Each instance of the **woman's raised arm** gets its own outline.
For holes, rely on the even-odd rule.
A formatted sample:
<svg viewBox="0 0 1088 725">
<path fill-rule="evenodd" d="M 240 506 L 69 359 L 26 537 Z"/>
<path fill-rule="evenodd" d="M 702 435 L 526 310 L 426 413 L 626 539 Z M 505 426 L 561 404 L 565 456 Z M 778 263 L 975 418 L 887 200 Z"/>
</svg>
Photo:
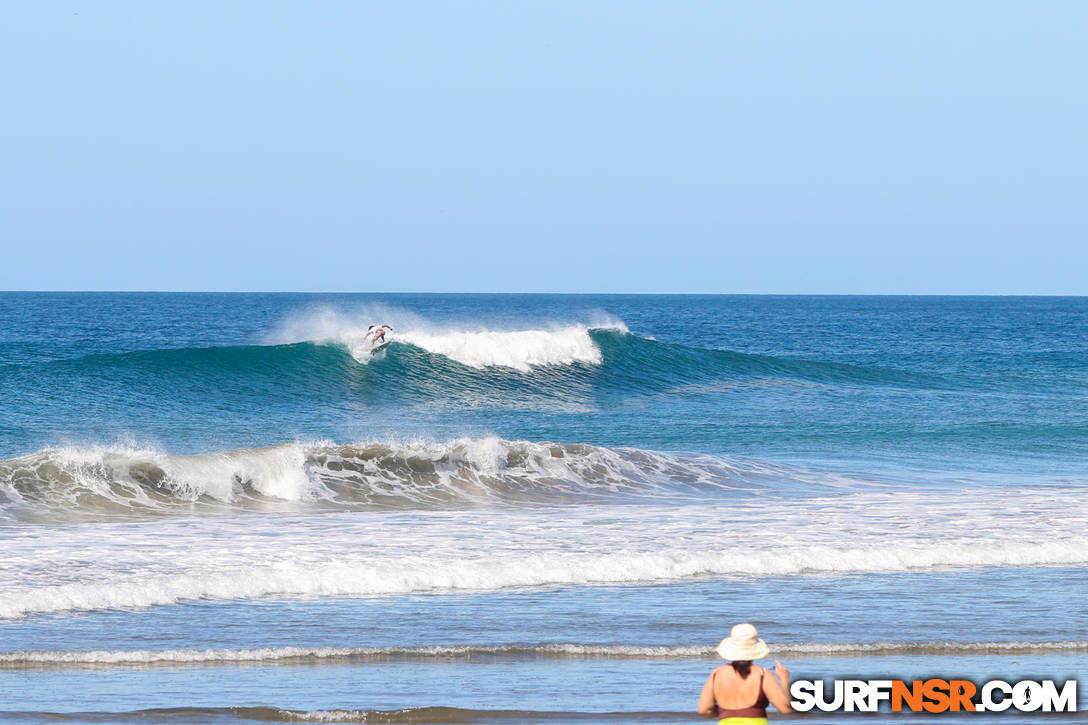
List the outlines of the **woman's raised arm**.
<svg viewBox="0 0 1088 725">
<path fill-rule="evenodd" d="M 772 677 L 763 677 L 763 687 L 764 693 L 771 704 L 781 713 L 793 713 L 790 703 L 789 691 L 790 683 L 790 671 L 776 659 Z"/>
</svg>

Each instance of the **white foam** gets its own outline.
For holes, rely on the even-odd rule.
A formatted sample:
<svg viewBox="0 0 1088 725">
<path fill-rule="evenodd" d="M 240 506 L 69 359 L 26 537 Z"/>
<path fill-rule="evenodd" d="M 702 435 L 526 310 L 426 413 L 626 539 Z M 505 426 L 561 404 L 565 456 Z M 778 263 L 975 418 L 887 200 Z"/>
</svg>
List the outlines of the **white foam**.
<svg viewBox="0 0 1088 725">
<path fill-rule="evenodd" d="M 268 664 L 319 661 L 380 661 L 392 659 L 417 660 L 492 657 L 518 659 L 584 658 L 591 659 L 689 659 L 715 657 L 715 649 L 710 645 L 646 646 L 557 643 L 536 645 L 455 645 L 367 647 L 309 647 L 297 646 L 239 649 L 52 651 L 30 651 L 0 652 L 0 667 L 152 666 L 156 665 L 260 663 Z M 944 654 L 949 655 L 1069 652 L 1088 652 L 1088 641 L 986 641 L 980 642 L 906 641 L 902 642 L 817 642 L 777 643 L 771 652 L 776 656 L 809 657 L 873 656 L 895 654 Z"/>
<path fill-rule="evenodd" d="M 583 325 L 571 325 L 549 330 L 482 331 L 450 331 L 435 333 L 411 331 L 395 333 L 393 339 L 406 342 L 474 368 L 505 367 L 525 372 L 536 366 L 565 365 L 580 363 L 599 365 L 602 361 L 601 353 L 589 335 L 589 328 Z"/>
<path fill-rule="evenodd" d="M 0 666 L 48 666 L 194 664 L 265 663 L 306 660 L 352 660 L 363 661 L 395 658 L 416 659 L 486 656 L 505 656 L 515 658 L 595 657 L 600 658 L 680 658 L 706 656 L 714 651 L 708 647 L 647 647 L 571 644 L 549 644 L 545 645 L 451 645 L 404 647 L 284 647 L 237 649 L 182 650 L 38 651 L 0 652 Z"/>
<path fill-rule="evenodd" d="M 260 565 L 232 566 L 214 556 L 201 557 L 174 574 L 133 574 L 117 572 L 76 583 L 50 586 L 8 586 L 0 594 L 0 618 L 13 618 L 39 612 L 139 608 L 200 599 L 233 600 L 269 597 L 390 595 L 443 591 L 485 591 L 516 587 L 569 585 L 649 583 L 712 576 L 756 576 L 896 572 L 949 568 L 1088 564 L 1088 537 L 1070 541 L 962 547 L 954 544 L 918 545 L 781 547 L 754 551 L 749 547 L 712 550 L 669 549 L 651 552 L 569 553 L 559 551 L 507 553 L 498 549 L 486 556 L 435 557 L 406 554 L 361 560 L 343 551 L 323 562 L 284 560 Z"/>
<path fill-rule="evenodd" d="M 849 656 L 875 656 L 899 654 L 919 655 L 924 654 L 962 655 L 983 654 L 1010 654 L 1068 652 L 1088 652 L 1088 641 L 986 641 L 978 642 L 917 641 L 913 642 L 833 642 L 785 643 L 774 646 L 772 652 L 776 655 L 828 657 Z"/>
<path fill-rule="evenodd" d="M 52 491 L 67 505 L 81 507 L 94 497 L 128 512 L 145 498 L 148 506 L 165 506 L 162 481 L 175 476 L 216 495 L 239 496 L 263 510 L 266 499 L 245 498 L 249 489 L 290 497 L 320 497 L 319 504 L 273 507 L 291 513 L 232 516 L 104 517 L 57 526 L 0 526 L 0 619 L 42 612 L 142 607 L 201 599 L 236 600 L 270 597 L 358 596 L 457 591 L 485 591 L 516 587 L 641 583 L 711 577 L 803 576 L 992 567 L 1088 565 L 1088 502 L 1083 481 L 1023 488 L 963 485 L 892 489 L 844 480 L 807 480 L 796 471 L 760 465 L 732 466 L 722 459 L 489 439 L 465 439 L 440 443 L 313 444 L 216 454 L 199 461 L 142 450 L 156 465 L 113 461 L 118 452 L 71 453 L 65 468 L 47 457 L 36 470 L 26 458 L 2 462 L 12 476 L 11 496 L 39 495 L 24 477 L 54 475 Z M 85 467 L 93 470 L 90 487 L 72 483 Z M 154 486 L 135 482 L 154 473 L 163 479 Z M 129 473 L 112 479 L 102 473 L 112 467 Z M 236 480 L 262 472 L 270 482 Z"/>
<path fill-rule="evenodd" d="M 384 714 L 377 711 L 359 710 L 320 710 L 306 711 L 284 710 L 277 709 L 276 712 L 282 719 L 309 722 L 323 722 L 336 723 L 340 722 L 365 723 L 373 716 L 379 716 Z M 411 710 L 401 712 L 410 713 Z M 407 723 L 412 721 L 408 718 Z"/>
</svg>

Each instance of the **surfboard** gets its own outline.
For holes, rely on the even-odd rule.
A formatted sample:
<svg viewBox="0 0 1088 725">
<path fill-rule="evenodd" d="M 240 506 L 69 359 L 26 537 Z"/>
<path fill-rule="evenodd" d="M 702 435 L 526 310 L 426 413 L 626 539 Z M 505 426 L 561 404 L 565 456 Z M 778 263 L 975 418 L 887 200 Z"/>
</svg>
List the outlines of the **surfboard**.
<svg viewBox="0 0 1088 725">
<path fill-rule="evenodd" d="M 386 340 L 370 348 L 370 353 L 373 354 L 380 351 L 384 349 L 389 345 L 391 341 Z"/>
</svg>

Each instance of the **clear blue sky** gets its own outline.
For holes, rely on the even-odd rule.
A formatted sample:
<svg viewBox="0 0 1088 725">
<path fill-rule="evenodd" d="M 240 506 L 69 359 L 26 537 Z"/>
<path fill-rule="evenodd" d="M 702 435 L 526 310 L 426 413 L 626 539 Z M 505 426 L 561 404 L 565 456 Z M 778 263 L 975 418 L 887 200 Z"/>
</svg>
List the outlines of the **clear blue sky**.
<svg viewBox="0 0 1088 725">
<path fill-rule="evenodd" d="M 896 293 L 1088 293 L 1088 2 L 652 2 L 591 0 L 538 2 L 60 2 L 6 2 L 0 21 L 0 289 Z"/>
</svg>

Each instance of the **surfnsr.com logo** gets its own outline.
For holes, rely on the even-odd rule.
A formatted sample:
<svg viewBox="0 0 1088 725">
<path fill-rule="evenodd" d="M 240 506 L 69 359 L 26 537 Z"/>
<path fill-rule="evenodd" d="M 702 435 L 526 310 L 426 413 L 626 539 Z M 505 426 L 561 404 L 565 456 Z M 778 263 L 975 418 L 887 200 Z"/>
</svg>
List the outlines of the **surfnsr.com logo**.
<svg viewBox="0 0 1088 725">
<path fill-rule="evenodd" d="M 815 709 L 826 712 L 878 712 L 883 709 L 895 712 L 1001 712 L 1011 710 L 1022 712 L 1075 712 L 1077 707 L 1077 679 L 1067 680 L 1059 687 L 1054 680 L 1024 680 L 1016 682 L 993 680 L 977 685 L 970 680 L 933 678 L 925 680 L 833 680 L 827 683 L 821 680 L 796 680 L 790 685 L 791 705 L 796 712 L 807 712 Z"/>
</svg>

